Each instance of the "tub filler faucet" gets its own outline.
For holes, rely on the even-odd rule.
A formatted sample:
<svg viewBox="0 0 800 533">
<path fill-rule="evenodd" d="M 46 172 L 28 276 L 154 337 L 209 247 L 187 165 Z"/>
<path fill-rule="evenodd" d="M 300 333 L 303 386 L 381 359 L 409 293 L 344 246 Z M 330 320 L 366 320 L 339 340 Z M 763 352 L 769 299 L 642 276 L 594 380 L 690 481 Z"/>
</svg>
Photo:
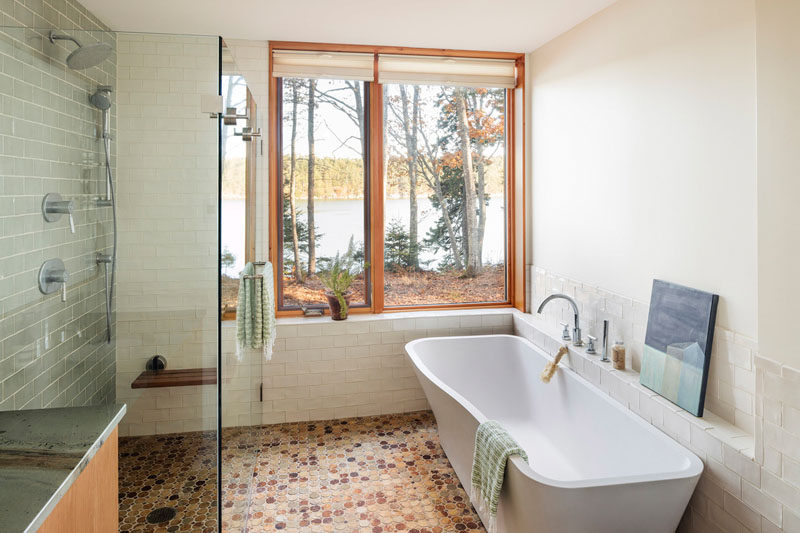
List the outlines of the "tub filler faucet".
<svg viewBox="0 0 800 533">
<path fill-rule="evenodd" d="M 568 301 L 573 308 L 574 316 L 574 326 L 572 332 L 572 338 L 574 346 L 583 346 L 581 335 L 578 306 L 574 300 L 566 294 L 557 293 L 549 296 L 544 299 L 538 308 L 537 313 L 541 314 L 546 304 L 555 299 L 564 299 Z"/>
</svg>

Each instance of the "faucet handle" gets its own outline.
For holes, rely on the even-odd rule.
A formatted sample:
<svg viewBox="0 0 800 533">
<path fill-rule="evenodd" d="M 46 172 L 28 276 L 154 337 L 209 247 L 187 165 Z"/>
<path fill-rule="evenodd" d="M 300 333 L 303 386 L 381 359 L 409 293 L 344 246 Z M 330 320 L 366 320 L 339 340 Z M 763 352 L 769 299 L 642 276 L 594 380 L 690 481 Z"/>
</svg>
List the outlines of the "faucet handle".
<svg viewBox="0 0 800 533">
<path fill-rule="evenodd" d="M 571 340 L 571 338 L 569 330 L 569 324 L 565 322 L 560 322 L 563 328 L 562 336 L 562 340 Z"/>
<path fill-rule="evenodd" d="M 595 354 L 597 353 L 594 344 L 597 339 L 597 338 L 591 335 L 587 335 L 588 339 L 588 343 L 586 349 L 586 353 L 589 354 Z"/>
<path fill-rule="evenodd" d="M 42 210 L 44 218 L 47 222 L 53 222 L 59 220 L 62 215 L 68 215 L 70 231 L 73 235 L 75 232 L 75 227 L 73 215 L 75 207 L 74 200 L 65 200 L 57 193 L 48 193 L 44 198 L 42 204 Z"/>
<path fill-rule="evenodd" d="M 40 268 L 38 278 L 40 291 L 44 294 L 50 294 L 60 290 L 61 292 L 61 301 L 66 303 L 67 289 L 66 285 L 69 278 L 69 274 L 61 260 L 56 258 L 44 262 Z"/>
</svg>

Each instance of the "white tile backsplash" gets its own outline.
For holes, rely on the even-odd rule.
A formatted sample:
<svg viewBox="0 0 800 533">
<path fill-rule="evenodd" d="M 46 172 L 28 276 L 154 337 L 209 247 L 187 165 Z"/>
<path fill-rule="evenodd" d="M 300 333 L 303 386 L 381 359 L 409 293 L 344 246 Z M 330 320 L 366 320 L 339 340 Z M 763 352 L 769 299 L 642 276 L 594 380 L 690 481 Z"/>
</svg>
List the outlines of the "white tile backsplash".
<svg viewBox="0 0 800 533">
<path fill-rule="evenodd" d="M 641 358 L 646 330 L 649 302 L 640 302 L 585 283 L 552 273 L 535 265 L 532 269 L 533 286 L 532 291 L 533 310 L 536 310 L 543 299 L 554 292 L 563 292 L 575 299 L 579 306 L 584 337 L 591 335 L 602 339 L 602 325 L 604 318 L 610 321 L 609 346 L 618 339 L 624 341 L 626 346 L 626 366 L 638 372 L 641 365 Z M 753 362 L 757 349 L 757 344 L 754 340 L 718 326 L 715 331 L 705 408 L 752 434 L 754 425 L 755 400 L 753 395 L 756 379 Z M 572 328 L 573 314 L 568 304 L 562 301 L 552 301 L 543 311 L 544 317 L 552 327 L 560 326 L 560 322 L 568 322 Z"/>
<path fill-rule="evenodd" d="M 240 361 L 236 354 L 235 323 L 223 323 L 223 426 L 230 426 L 318 420 L 414 411 L 427 408 L 425 397 L 404 350 L 404 344 L 419 337 L 505 333 L 512 333 L 512 309 L 471 311 L 435 311 L 373 315 L 353 315 L 345 322 L 333 322 L 328 317 L 279 319 L 276 342 L 272 360 L 264 362 L 260 351 L 245 350 Z M 258 401 L 258 386 L 263 383 L 263 401 Z"/>
<path fill-rule="evenodd" d="M 586 315 L 593 318 L 584 323 L 588 334 L 597 331 L 597 323 L 610 316 L 623 326 L 614 329 L 632 349 L 632 369 L 620 373 L 582 349 L 571 349 L 567 365 L 643 418 L 697 454 L 704 461 L 705 469 L 678 531 L 703 533 L 716 532 L 765 533 L 797 531 L 800 508 L 800 403 L 798 371 L 759 355 L 757 342 L 718 326 L 716 330 L 705 416 L 696 418 L 640 385 L 637 374 L 647 315 L 647 305 L 534 268 L 533 309 L 549 292 L 566 292 L 577 299 Z M 515 331 L 554 355 L 560 343 L 560 322 L 572 317 L 568 309 L 555 307 L 541 316 L 516 313 L 514 319 Z"/>
</svg>

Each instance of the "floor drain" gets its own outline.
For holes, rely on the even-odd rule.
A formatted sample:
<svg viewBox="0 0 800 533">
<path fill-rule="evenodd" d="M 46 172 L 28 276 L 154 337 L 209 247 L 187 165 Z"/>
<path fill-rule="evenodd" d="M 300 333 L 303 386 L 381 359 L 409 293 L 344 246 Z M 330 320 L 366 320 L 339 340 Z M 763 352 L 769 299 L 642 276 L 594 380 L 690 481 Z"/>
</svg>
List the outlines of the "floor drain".
<svg viewBox="0 0 800 533">
<path fill-rule="evenodd" d="M 155 524 L 167 522 L 176 516 L 176 509 L 169 507 L 163 507 L 154 510 L 148 514 L 146 519 L 148 523 Z"/>
</svg>

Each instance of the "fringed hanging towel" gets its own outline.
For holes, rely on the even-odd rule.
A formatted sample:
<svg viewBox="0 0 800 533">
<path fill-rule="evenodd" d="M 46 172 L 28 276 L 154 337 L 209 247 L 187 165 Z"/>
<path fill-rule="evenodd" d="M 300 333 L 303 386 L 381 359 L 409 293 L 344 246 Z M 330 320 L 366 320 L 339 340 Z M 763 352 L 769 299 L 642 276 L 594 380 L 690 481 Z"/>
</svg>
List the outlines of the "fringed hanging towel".
<svg viewBox="0 0 800 533">
<path fill-rule="evenodd" d="M 526 453 L 500 423 L 490 420 L 479 425 L 476 433 L 470 492 L 471 501 L 481 517 L 488 533 L 496 533 L 496 515 L 505 473 L 506 463 L 511 455 L 519 455 L 527 462 L 528 458 Z"/>
<path fill-rule="evenodd" d="M 247 263 L 240 274 L 240 279 L 237 310 L 237 356 L 241 361 L 245 349 L 261 349 L 266 360 L 271 359 L 276 327 L 274 289 L 272 264 L 266 262 L 261 276 L 256 275 L 255 264 Z"/>
</svg>

